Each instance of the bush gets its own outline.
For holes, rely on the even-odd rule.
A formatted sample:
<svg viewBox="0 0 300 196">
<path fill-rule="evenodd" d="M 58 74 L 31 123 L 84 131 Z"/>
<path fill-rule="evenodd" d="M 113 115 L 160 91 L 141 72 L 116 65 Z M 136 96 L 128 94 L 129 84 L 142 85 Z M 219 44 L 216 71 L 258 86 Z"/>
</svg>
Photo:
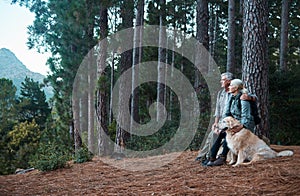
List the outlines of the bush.
<svg viewBox="0 0 300 196">
<path fill-rule="evenodd" d="M 75 151 L 74 162 L 75 163 L 83 163 L 89 161 L 91 161 L 93 157 L 93 155 L 88 149 L 86 146 L 81 147 L 76 153 Z"/>
<path fill-rule="evenodd" d="M 30 162 L 33 167 L 39 170 L 44 171 L 50 171 L 65 167 L 68 165 L 66 164 L 69 159 L 68 152 L 65 151 L 67 150 L 64 150 L 58 145 L 54 143 L 50 143 L 52 144 L 43 144 L 39 146 L 37 153 L 34 157 L 32 161 Z"/>
</svg>

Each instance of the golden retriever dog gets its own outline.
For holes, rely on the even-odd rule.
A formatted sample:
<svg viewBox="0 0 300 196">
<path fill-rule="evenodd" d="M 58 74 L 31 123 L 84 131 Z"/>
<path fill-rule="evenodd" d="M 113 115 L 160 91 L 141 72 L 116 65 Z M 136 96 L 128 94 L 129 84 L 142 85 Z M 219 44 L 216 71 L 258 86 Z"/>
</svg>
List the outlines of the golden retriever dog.
<svg viewBox="0 0 300 196">
<path fill-rule="evenodd" d="M 234 156 L 232 158 L 229 164 L 234 164 L 233 166 L 243 165 L 247 165 L 257 161 L 283 156 L 293 156 L 293 151 L 289 150 L 285 150 L 280 152 L 276 152 L 269 147 L 266 143 L 254 134 L 249 130 L 243 127 L 240 131 L 236 132 L 233 131 L 235 127 L 241 126 L 240 122 L 232 117 L 225 117 L 219 124 L 220 129 L 226 130 L 226 136 L 227 144 L 230 150 Z M 244 163 L 245 160 L 248 160 L 249 162 Z"/>
</svg>

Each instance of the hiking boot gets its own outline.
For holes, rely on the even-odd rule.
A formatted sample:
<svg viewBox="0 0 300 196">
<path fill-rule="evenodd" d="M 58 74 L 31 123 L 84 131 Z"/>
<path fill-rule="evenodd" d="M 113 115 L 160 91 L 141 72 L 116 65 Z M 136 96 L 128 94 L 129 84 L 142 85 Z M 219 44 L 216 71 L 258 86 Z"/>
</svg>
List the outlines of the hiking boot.
<svg viewBox="0 0 300 196">
<path fill-rule="evenodd" d="M 214 161 L 212 166 L 220 166 L 225 164 L 226 162 L 226 157 L 222 156 L 221 156 L 215 161 Z"/>
<path fill-rule="evenodd" d="M 214 166 L 214 163 L 215 159 L 210 159 L 205 166 Z"/>
<path fill-rule="evenodd" d="M 207 166 L 207 165 L 209 161 L 209 159 L 203 159 L 201 162 L 202 167 L 203 166 Z"/>
<path fill-rule="evenodd" d="M 197 157 L 196 156 L 195 161 L 199 161 L 203 158 L 201 157 Z"/>
</svg>

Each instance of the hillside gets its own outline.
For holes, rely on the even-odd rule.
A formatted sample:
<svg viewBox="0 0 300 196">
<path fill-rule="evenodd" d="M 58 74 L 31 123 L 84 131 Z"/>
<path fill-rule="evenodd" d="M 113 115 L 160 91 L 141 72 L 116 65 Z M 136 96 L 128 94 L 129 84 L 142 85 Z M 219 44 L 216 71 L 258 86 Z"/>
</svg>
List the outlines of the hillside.
<svg viewBox="0 0 300 196">
<path fill-rule="evenodd" d="M 12 80 L 14 84 L 17 88 L 17 93 L 19 93 L 20 92 L 21 82 L 23 82 L 26 76 L 31 78 L 35 81 L 40 81 L 38 82 L 42 83 L 45 77 L 44 75 L 30 71 L 15 55 L 14 53 L 9 50 L 5 48 L 1 48 L 3 49 L 0 49 L 0 78 L 6 78 Z M 52 96 L 52 88 L 48 87 L 44 89 L 47 97 L 48 98 Z"/>
<path fill-rule="evenodd" d="M 33 171 L 23 174 L 4 176 L 0 176 L 0 191 L 1 195 L 206 195 L 300 195 L 300 146 L 272 146 L 274 150 L 292 149 L 295 153 L 293 157 L 283 157 L 264 161 L 248 166 L 242 166 L 235 168 L 228 165 L 217 167 L 203 167 L 194 161 L 197 152 L 193 151 L 187 151 L 183 153 L 176 159 L 172 162 L 159 168 L 148 171 L 134 172 L 115 168 L 108 164 L 104 164 L 99 157 L 94 158 L 92 162 L 77 164 L 70 163 L 70 168 L 45 173 L 37 171 Z M 147 164 L 151 163 L 152 157 L 142 159 L 127 159 L 119 160 L 119 164 Z"/>
</svg>

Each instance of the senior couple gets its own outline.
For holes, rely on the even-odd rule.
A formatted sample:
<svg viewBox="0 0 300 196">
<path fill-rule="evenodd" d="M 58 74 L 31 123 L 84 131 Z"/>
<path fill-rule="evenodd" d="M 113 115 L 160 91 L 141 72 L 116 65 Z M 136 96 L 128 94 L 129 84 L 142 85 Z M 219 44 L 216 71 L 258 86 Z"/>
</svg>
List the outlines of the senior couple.
<svg viewBox="0 0 300 196">
<path fill-rule="evenodd" d="M 196 161 L 202 161 L 202 165 L 207 166 L 218 166 L 222 165 L 226 163 L 226 158 L 229 151 L 226 141 L 226 132 L 221 132 L 218 128 L 218 124 L 221 119 L 228 116 L 232 116 L 241 122 L 242 126 L 237 128 L 236 132 L 244 127 L 254 132 L 255 125 L 254 118 L 251 114 L 251 110 L 250 101 L 256 101 L 256 96 L 248 94 L 247 90 L 244 87 L 243 82 L 239 79 L 233 79 L 233 74 L 229 72 L 224 72 L 226 73 L 221 74 L 221 86 L 223 89 L 218 92 L 216 105 L 215 116 L 215 120 L 212 126 L 212 130 L 209 134 L 202 149 L 199 152 L 196 158 Z M 221 145 L 224 147 L 221 153 L 216 160 L 218 151 Z"/>
</svg>

